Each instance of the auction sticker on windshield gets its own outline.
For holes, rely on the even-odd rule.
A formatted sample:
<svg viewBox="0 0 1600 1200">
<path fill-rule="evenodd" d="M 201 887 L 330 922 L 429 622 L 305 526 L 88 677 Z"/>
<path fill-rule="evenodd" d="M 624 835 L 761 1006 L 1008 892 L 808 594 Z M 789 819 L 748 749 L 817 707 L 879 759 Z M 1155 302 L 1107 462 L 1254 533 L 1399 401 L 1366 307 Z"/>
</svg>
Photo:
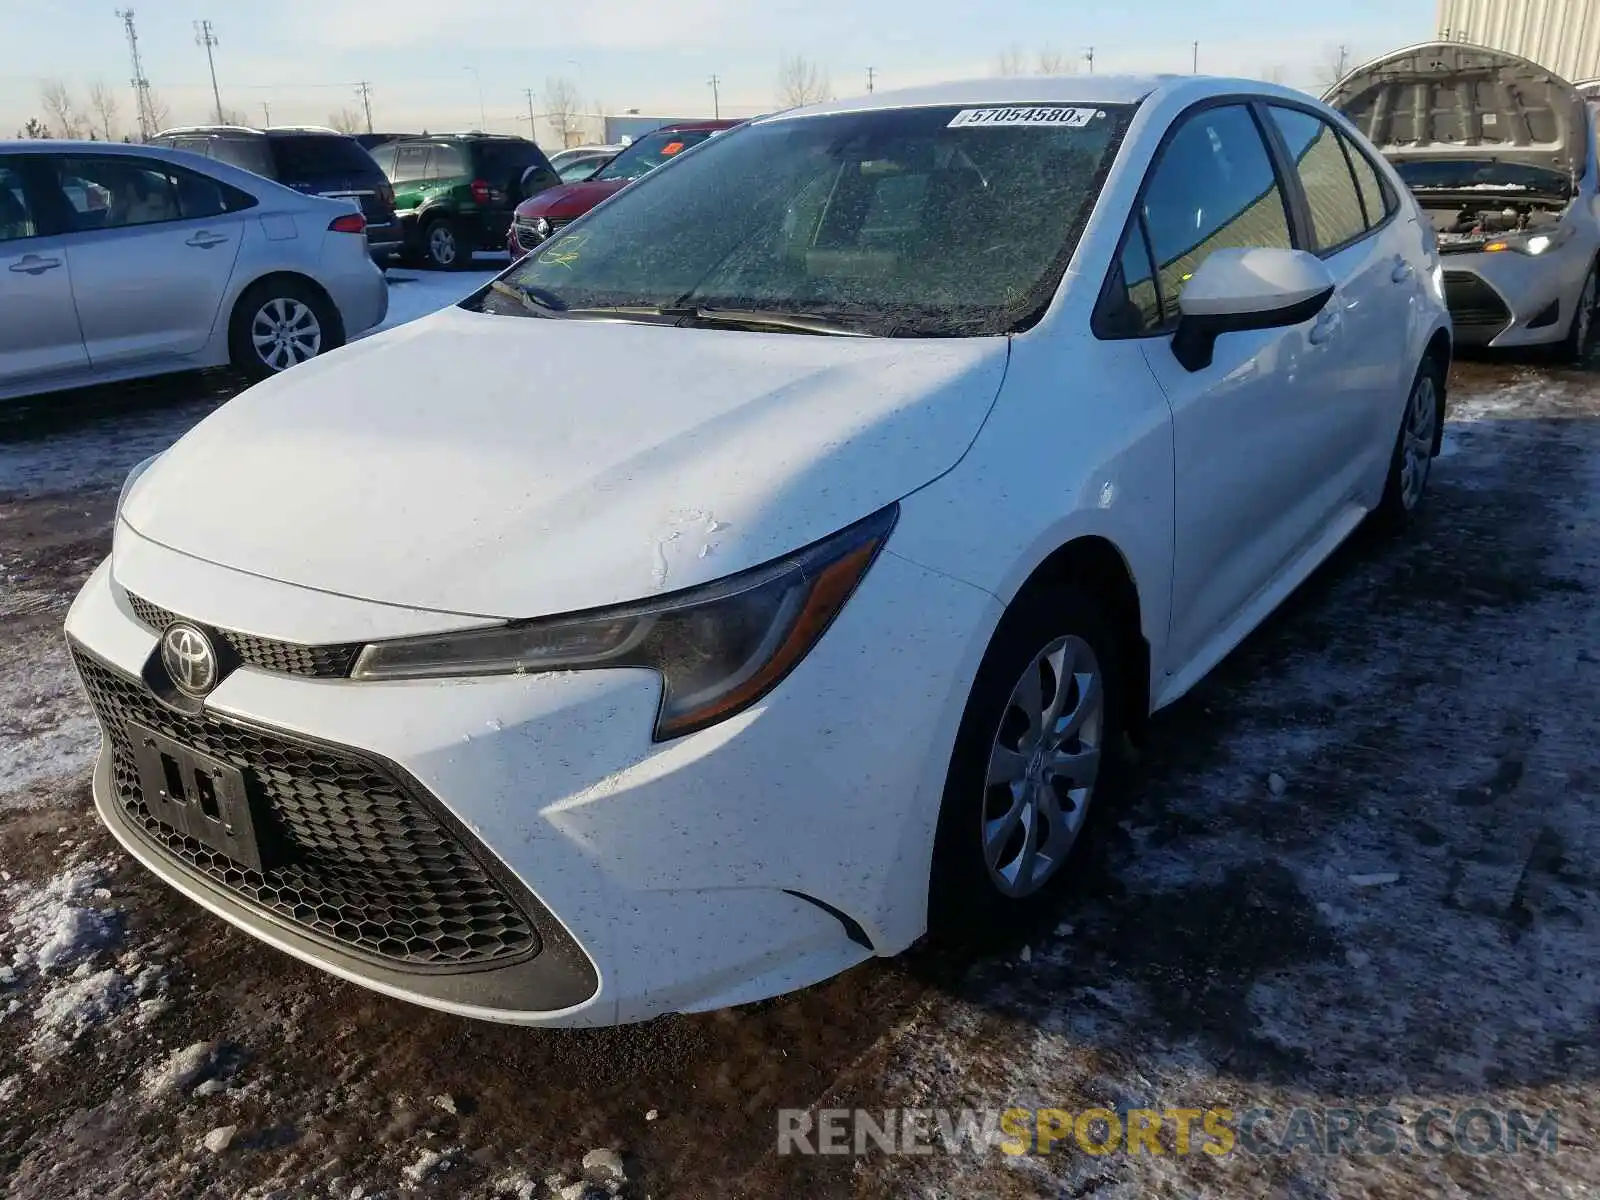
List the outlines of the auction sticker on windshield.
<svg viewBox="0 0 1600 1200">
<path fill-rule="evenodd" d="M 1104 117 L 1104 112 L 1094 108 L 1055 106 L 1032 106 L 999 108 L 965 109 L 957 113 L 946 127 L 953 128 L 973 126 L 996 127 L 1041 126 L 1076 128 L 1086 127 L 1094 119 Z"/>
</svg>

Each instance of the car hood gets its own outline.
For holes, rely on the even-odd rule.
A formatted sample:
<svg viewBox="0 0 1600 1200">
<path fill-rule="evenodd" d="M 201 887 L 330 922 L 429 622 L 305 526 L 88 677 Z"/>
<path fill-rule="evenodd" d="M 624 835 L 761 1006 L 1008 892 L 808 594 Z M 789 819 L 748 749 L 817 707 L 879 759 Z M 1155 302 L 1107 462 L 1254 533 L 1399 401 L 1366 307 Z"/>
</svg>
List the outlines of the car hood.
<svg viewBox="0 0 1600 1200">
<path fill-rule="evenodd" d="M 1556 170 L 1580 178 L 1587 157 L 1587 122 L 1584 99 L 1571 83 L 1530 61 L 1508 53 L 1470 45 L 1442 42 L 1406 48 L 1362 66 L 1335 85 L 1323 99 L 1346 115 L 1390 161 L 1490 158 Z"/>
<path fill-rule="evenodd" d="M 489 617 L 529 617 L 598 607 L 694 586 L 782 556 L 906 496 L 953 467 L 976 437 L 998 393 L 1007 362 L 1008 339 L 871 339 L 492 316 L 452 308 L 307 363 L 247 390 L 202 421 L 137 480 L 123 503 L 121 518 L 144 537 L 203 560 L 293 584 L 384 603 Z"/>
<path fill-rule="evenodd" d="M 550 188 L 522 202 L 516 209 L 517 216 L 531 218 L 543 217 L 548 218 L 575 217 L 587 212 L 601 201 L 621 190 L 630 181 L 624 180 L 607 180 L 565 184 Z"/>
</svg>

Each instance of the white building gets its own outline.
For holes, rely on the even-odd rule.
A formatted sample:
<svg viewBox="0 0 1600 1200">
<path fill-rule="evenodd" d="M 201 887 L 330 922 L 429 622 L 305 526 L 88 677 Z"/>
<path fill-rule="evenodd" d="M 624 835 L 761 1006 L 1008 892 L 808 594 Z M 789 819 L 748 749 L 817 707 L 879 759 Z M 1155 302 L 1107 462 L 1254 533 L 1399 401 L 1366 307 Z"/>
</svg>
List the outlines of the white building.
<svg viewBox="0 0 1600 1200">
<path fill-rule="evenodd" d="M 1441 39 L 1470 42 L 1518 54 L 1575 83 L 1600 77 L 1600 0 L 1438 0 L 1438 31 Z"/>
</svg>

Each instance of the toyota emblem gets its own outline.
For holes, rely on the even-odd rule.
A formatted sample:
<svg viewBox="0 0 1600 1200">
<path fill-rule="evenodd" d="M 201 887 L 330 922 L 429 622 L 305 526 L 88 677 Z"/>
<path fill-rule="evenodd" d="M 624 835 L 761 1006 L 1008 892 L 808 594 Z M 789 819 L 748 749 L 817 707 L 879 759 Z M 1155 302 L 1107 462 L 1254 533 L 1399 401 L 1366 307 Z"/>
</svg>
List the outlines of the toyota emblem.
<svg viewBox="0 0 1600 1200">
<path fill-rule="evenodd" d="M 218 659 L 211 642 L 201 630 L 189 624 L 179 623 L 169 627 L 162 636 L 160 649 L 162 662 L 169 676 L 180 691 L 193 697 L 203 696 L 216 685 L 218 677 Z"/>
</svg>

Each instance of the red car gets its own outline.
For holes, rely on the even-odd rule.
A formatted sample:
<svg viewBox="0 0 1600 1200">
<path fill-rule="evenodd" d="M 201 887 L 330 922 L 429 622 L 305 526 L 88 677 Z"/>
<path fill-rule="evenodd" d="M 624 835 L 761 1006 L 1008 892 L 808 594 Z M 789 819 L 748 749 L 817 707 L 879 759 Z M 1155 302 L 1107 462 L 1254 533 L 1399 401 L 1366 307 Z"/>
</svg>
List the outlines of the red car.
<svg viewBox="0 0 1600 1200">
<path fill-rule="evenodd" d="M 608 197 L 686 149 L 744 121 L 740 120 L 710 120 L 667 125 L 633 142 L 587 180 L 548 188 L 517 206 L 507 240 L 507 249 L 514 260 L 535 249 L 543 241 Z"/>
</svg>

